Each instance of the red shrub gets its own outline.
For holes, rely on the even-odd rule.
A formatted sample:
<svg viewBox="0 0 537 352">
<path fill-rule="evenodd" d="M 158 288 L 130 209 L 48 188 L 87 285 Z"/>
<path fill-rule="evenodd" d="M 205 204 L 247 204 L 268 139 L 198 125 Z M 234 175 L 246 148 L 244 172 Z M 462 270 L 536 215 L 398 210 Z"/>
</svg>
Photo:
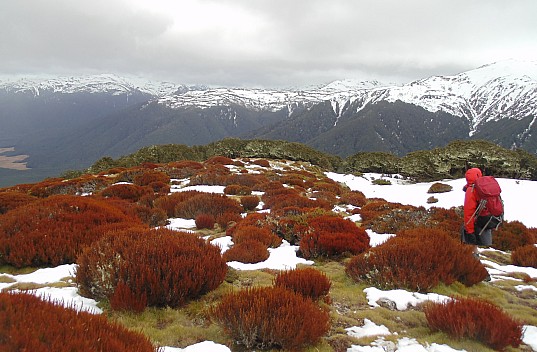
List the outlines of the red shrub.
<svg viewBox="0 0 537 352">
<path fill-rule="evenodd" d="M 215 164 L 213 165 L 208 165 L 207 169 L 200 170 L 194 175 L 190 179 L 190 185 L 227 185 L 227 179 L 231 173 L 229 169 L 222 165 Z"/>
<path fill-rule="evenodd" d="M 190 177 L 194 175 L 200 170 L 206 168 L 203 164 L 198 162 L 187 160 L 175 162 L 168 163 L 166 167 L 165 166 L 166 171 L 170 177 L 180 179 L 186 178 Z"/>
<path fill-rule="evenodd" d="M 340 199 L 340 203 L 343 204 L 349 204 L 357 207 L 361 207 L 365 205 L 367 200 L 365 196 L 362 192 L 358 191 L 349 191 L 351 192 L 346 192 L 341 195 Z"/>
<path fill-rule="evenodd" d="M 312 191 L 328 191 L 333 193 L 337 195 L 339 195 L 343 193 L 343 191 L 342 187 L 338 184 L 332 181 L 331 183 L 329 179 L 325 179 L 324 181 L 320 182 L 316 182 L 312 188 Z"/>
<path fill-rule="evenodd" d="M 202 194 L 202 192 L 196 191 L 185 191 L 183 192 L 176 192 L 169 195 L 163 196 L 158 198 L 154 200 L 153 205 L 156 208 L 161 209 L 165 211 L 168 217 L 175 217 L 175 209 L 178 204 L 186 200 L 198 195 Z"/>
<path fill-rule="evenodd" d="M 58 303 L 44 301 L 34 295 L 0 292 L 0 350 L 8 352 L 23 351 L 51 351 L 60 352 L 83 351 L 147 352 L 154 352 L 155 348 L 147 337 L 139 332 L 130 331 L 121 324 L 108 321 L 104 315 L 97 315 L 65 308 Z"/>
<path fill-rule="evenodd" d="M 248 187 L 252 188 L 261 183 L 265 183 L 269 181 L 266 176 L 262 174 L 232 174 L 228 176 L 226 181 L 228 185 L 234 184 Z"/>
<path fill-rule="evenodd" d="M 186 200 L 178 204 L 175 208 L 175 217 L 190 218 L 194 219 L 198 214 L 205 213 L 211 214 L 216 217 L 225 213 L 235 213 L 239 214 L 242 212 L 242 208 L 238 202 L 223 195 L 208 193 L 200 193 L 200 194 Z"/>
<path fill-rule="evenodd" d="M 243 207 L 244 211 L 249 211 L 253 210 L 259 205 L 260 201 L 259 197 L 257 196 L 244 196 L 240 198 L 240 202 Z"/>
<path fill-rule="evenodd" d="M 171 187 L 169 184 L 161 182 L 153 182 L 148 185 L 149 189 L 150 188 L 156 193 L 166 194 L 170 193 Z"/>
<path fill-rule="evenodd" d="M 521 246 L 514 249 L 511 254 L 511 259 L 513 264 L 518 266 L 531 267 L 537 268 L 537 246 L 532 244 Z"/>
<path fill-rule="evenodd" d="M 486 301 L 470 298 L 459 298 L 443 303 L 427 303 L 424 308 L 425 315 L 429 326 L 432 331 L 443 331 L 453 338 L 457 339 L 468 338 L 477 340 L 487 345 L 496 350 L 504 350 L 507 346 L 512 346 L 516 348 L 522 343 L 522 334 L 523 326 L 521 322 L 515 320 L 495 305 Z"/>
<path fill-rule="evenodd" d="M 233 165 L 234 163 L 235 162 L 231 159 L 227 157 L 223 156 L 214 156 L 205 161 L 206 164 L 214 164 L 229 165 Z"/>
<path fill-rule="evenodd" d="M 265 287 L 263 288 L 251 288 L 227 295 L 221 301 L 215 308 L 211 309 L 211 315 L 223 328 L 226 333 L 235 341 L 245 346 L 249 350 L 260 348 L 280 348 L 286 350 L 298 350 L 308 345 L 315 345 L 330 328 L 330 319 L 328 310 L 319 307 L 310 299 L 286 289 L 278 287 Z"/>
<path fill-rule="evenodd" d="M 307 259 L 315 258 L 319 257 L 334 258 L 347 255 L 355 255 L 366 251 L 369 247 L 369 237 L 363 228 L 360 233 L 343 232 L 339 233 L 335 232 L 317 231 L 313 233 L 308 233 L 302 236 L 299 243 L 300 252 L 303 257 Z"/>
<path fill-rule="evenodd" d="M 309 225 L 316 231 L 324 231 L 337 233 L 346 232 L 354 233 L 359 234 L 363 234 L 366 232 L 362 228 L 357 226 L 353 221 L 343 218 L 337 215 L 321 215 L 313 218 L 309 221 Z"/>
<path fill-rule="evenodd" d="M 16 208 L 20 206 L 28 204 L 34 201 L 38 200 L 38 198 L 27 194 L 14 191 L 7 191 L 5 192 L 0 192 L 0 214 L 6 213 L 8 211 Z"/>
<path fill-rule="evenodd" d="M 519 221 L 511 221 L 513 222 L 504 221 L 497 231 L 495 231 L 493 235 L 493 241 L 492 246 L 493 248 L 505 251 L 511 251 L 517 248 L 525 245 L 537 243 L 537 237 L 534 232 L 529 229 Z"/>
<path fill-rule="evenodd" d="M 48 197 L 52 195 L 76 194 L 76 185 L 71 182 L 64 182 L 65 180 L 61 178 L 50 178 L 33 185 L 28 193 L 31 195 L 42 198 Z"/>
<path fill-rule="evenodd" d="M 365 280 L 380 288 L 405 288 L 416 291 L 425 292 L 442 282 L 448 285 L 457 280 L 468 286 L 481 282 L 488 274 L 484 266 L 472 257 L 472 248 L 462 244 L 440 229 L 417 228 L 404 231 L 380 245 L 369 250 L 355 257 L 347 264 L 346 271 L 349 276 L 357 281 Z"/>
<path fill-rule="evenodd" d="M 390 203 L 384 200 L 371 200 L 361 208 L 360 213 L 363 221 L 371 220 L 381 215 L 385 214 L 389 212 L 393 209 L 402 207 L 402 205 L 397 203 Z"/>
<path fill-rule="evenodd" d="M 331 281 L 324 273 L 312 268 L 300 268 L 294 270 L 284 271 L 277 274 L 274 280 L 274 285 L 277 287 L 282 287 L 293 291 L 309 298 L 316 300 L 328 296 L 331 285 Z"/>
<path fill-rule="evenodd" d="M 264 159 L 256 159 L 251 161 L 252 163 L 262 167 L 270 167 L 270 162 Z"/>
<path fill-rule="evenodd" d="M 137 295 L 132 291 L 128 285 L 121 281 L 120 281 L 115 288 L 115 289 L 109 300 L 111 308 L 116 311 L 131 311 L 139 313 L 144 311 L 147 306 L 147 296 L 145 292 Z"/>
<path fill-rule="evenodd" d="M 250 187 L 238 185 L 236 184 L 233 184 L 229 185 L 224 188 L 224 192 L 225 194 L 234 195 L 248 195 L 252 193 L 252 189 Z"/>
<path fill-rule="evenodd" d="M 246 263 L 256 263 L 264 261 L 269 258 L 269 253 L 267 249 L 267 246 L 258 241 L 254 240 L 245 240 L 245 241 L 235 244 L 223 254 L 223 258 L 226 262 L 235 261 Z"/>
<path fill-rule="evenodd" d="M 106 197 L 113 197 L 131 201 L 136 202 L 145 195 L 153 193 L 152 189 L 148 187 L 139 186 L 134 184 L 116 184 L 108 187 L 101 191 L 101 196 Z"/>
<path fill-rule="evenodd" d="M 299 186 L 303 187 L 305 186 L 305 182 L 304 178 L 298 175 L 289 174 L 280 178 L 280 182 L 281 182 L 288 185 L 295 186 Z"/>
<path fill-rule="evenodd" d="M 241 215 L 236 213 L 230 212 L 224 212 L 216 217 L 216 222 L 222 230 L 226 230 L 229 226 L 242 220 L 242 219 Z"/>
<path fill-rule="evenodd" d="M 156 182 L 160 183 L 169 184 L 170 178 L 166 173 L 154 170 L 148 170 L 140 174 L 134 176 L 133 180 L 134 184 L 142 186 L 146 186 Z"/>
<path fill-rule="evenodd" d="M 311 199 L 312 198 L 323 200 L 329 203 L 332 207 L 339 203 L 340 202 L 335 194 L 329 191 L 316 191 L 311 195 Z"/>
<path fill-rule="evenodd" d="M 112 297 L 120 282 L 127 286 L 135 299 L 129 299 L 138 307 L 139 302 L 145 295 L 148 306 L 165 307 L 163 306 L 177 307 L 218 287 L 226 275 L 227 265 L 222 259 L 219 248 L 208 243 L 194 235 L 163 229 L 140 231 L 126 231 L 111 233 L 84 250 L 77 262 L 79 266 L 76 273 L 76 280 L 81 293 L 90 297 L 99 299 Z M 131 295 L 123 291 L 120 295 Z"/>
<path fill-rule="evenodd" d="M 328 210 L 332 209 L 332 205 L 326 201 L 321 199 L 314 200 L 298 195 L 290 195 L 280 194 L 282 195 L 273 196 L 265 200 L 263 200 L 265 204 L 263 209 L 271 209 L 271 211 L 276 211 L 276 210 L 288 207 L 309 208 L 319 208 Z"/>
<path fill-rule="evenodd" d="M 257 241 L 261 243 L 265 246 L 275 248 L 281 245 L 282 239 L 275 235 L 270 230 L 266 228 L 249 225 L 244 225 L 240 224 L 234 232 L 232 237 L 235 244 L 237 244 L 248 241 L 253 240 Z"/>
<path fill-rule="evenodd" d="M 215 221 L 215 217 L 212 215 L 203 213 L 198 215 L 195 218 L 195 222 L 197 229 L 213 229 L 214 227 Z"/>
<path fill-rule="evenodd" d="M 281 182 L 272 180 L 264 183 L 261 183 L 257 184 L 257 188 L 255 190 L 266 192 L 270 192 L 278 190 L 286 189 Z"/>
<path fill-rule="evenodd" d="M 52 196 L 14 209 L 0 216 L 0 264 L 9 264 L 17 267 L 28 266 L 54 266 L 67 263 L 74 263 L 82 248 L 99 239 L 103 234 L 102 227 L 106 227 L 112 224 L 123 224 L 127 226 L 141 225 L 141 221 L 134 217 L 125 215 L 121 210 L 105 201 L 87 197 L 71 196 Z"/>
</svg>

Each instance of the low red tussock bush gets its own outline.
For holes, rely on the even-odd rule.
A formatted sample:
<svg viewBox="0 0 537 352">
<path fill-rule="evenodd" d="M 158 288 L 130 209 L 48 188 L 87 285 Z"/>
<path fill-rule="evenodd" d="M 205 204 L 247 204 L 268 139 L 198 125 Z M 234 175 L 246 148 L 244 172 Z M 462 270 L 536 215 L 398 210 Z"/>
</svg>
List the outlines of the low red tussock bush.
<svg viewBox="0 0 537 352">
<path fill-rule="evenodd" d="M 537 245 L 532 244 L 521 246 L 514 249 L 511 254 L 511 259 L 513 264 L 519 266 L 528 267 L 532 267 L 537 268 Z"/>
<path fill-rule="evenodd" d="M 197 229 L 213 229 L 215 222 L 215 218 L 213 215 L 209 214 L 202 213 L 202 214 L 197 215 L 195 219 L 195 222 Z"/>
<path fill-rule="evenodd" d="M 125 297 L 130 297 L 129 302 L 133 303 L 134 307 L 121 307 L 139 310 L 140 301 L 145 295 L 148 306 L 161 307 L 177 307 L 214 289 L 220 285 L 227 273 L 227 265 L 221 256 L 219 248 L 210 244 L 194 235 L 165 229 L 143 231 L 132 230 L 110 233 L 97 242 L 86 248 L 77 260 L 76 282 L 82 294 L 97 299 L 110 298 L 115 294 Z M 125 288 L 121 288 L 119 293 L 115 293 L 121 282 L 129 288 L 130 294 Z"/>
<path fill-rule="evenodd" d="M 108 321 L 104 315 L 97 315 L 65 308 L 59 303 L 44 301 L 37 297 L 29 294 L 0 292 L 0 350 L 8 352 L 23 351 L 51 351 L 60 352 L 83 351 L 147 352 L 154 352 L 155 348 L 149 339 L 141 333 L 128 330 L 121 324 Z"/>
<path fill-rule="evenodd" d="M 387 213 L 396 208 L 400 208 L 404 205 L 396 203 L 391 203 L 384 200 L 371 200 L 361 207 L 360 213 L 363 221 L 371 220 L 379 216 Z"/>
<path fill-rule="evenodd" d="M 268 160 L 262 159 L 254 159 L 256 160 L 252 160 L 251 163 L 255 164 L 262 167 L 270 167 L 270 162 Z"/>
<path fill-rule="evenodd" d="M 357 226 L 352 220 L 345 219 L 340 216 L 333 214 L 335 215 L 325 215 L 317 216 L 313 218 L 309 221 L 309 225 L 316 231 L 341 232 L 347 232 L 360 234 L 364 234 L 365 230 Z"/>
<path fill-rule="evenodd" d="M 242 219 L 241 215 L 233 212 L 225 212 L 215 217 L 216 222 L 222 230 L 226 230 L 231 225 L 237 223 L 242 220 Z"/>
<path fill-rule="evenodd" d="M 14 191 L 7 191 L 5 192 L 0 192 L 0 214 L 6 213 L 8 211 L 16 208 L 20 206 L 28 204 L 39 199 L 28 194 L 23 193 Z"/>
<path fill-rule="evenodd" d="M 151 183 L 147 186 L 155 192 L 155 193 L 166 194 L 170 193 L 171 187 L 169 184 L 162 182 L 153 182 Z"/>
<path fill-rule="evenodd" d="M 163 196 L 158 198 L 154 200 L 153 205 L 156 209 L 157 208 L 161 209 L 165 211 L 168 217 L 175 217 L 175 209 L 178 204 L 195 196 L 202 194 L 202 192 L 196 191 L 185 191 L 183 192 L 176 192 L 169 195 Z"/>
<path fill-rule="evenodd" d="M 109 302 L 112 309 L 116 311 L 131 311 L 139 313 L 143 312 L 147 306 L 147 296 L 145 292 L 138 295 L 133 292 L 128 285 L 121 281 L 120 281 L 115 288 L 115 289 L 109 299 Z"/>
<path fill-rule="evenodd" d="M 101 196 L 108 198 L 109 197 L 113 197 L 131 201 L 135 202 L 144 196 L 153 192 L 152 188 L 137 185 L 133 184 L 117 184 L 109 186 L 101 191 Z"/>
<path fill-rule="evenodd" d="M 282 194 L 282 195 L 273 196 L 263 201 L 265 204 L 263 209 L 271 209 L 271 211 L 276 211 L 279 209 L 290 207 L 307 208 L 319 208 L 323 209 L 328 210 L 332 209 L 332 205 L 328 202 L 324 200 L 320 199 L 313 200 L 299 195 L 286 195 Z"/>
<path fill-rule="evenodd" d="M 267 248 L 267 246 L 258 241 L 254 240 L 246 240 L 234 245 L 223 254 L 223 258 L 226 262 L 235 261 L 246 263 L 255 263 L 262 262 L 269 258 L 270 253 Z"/>
<path fill-rule="evenodd" d="M 359 191 L 351 191 L 349 192 L 344 192 L 340 197 L 340 203 L 343 204 L 349 204 L 357 207 L 361 207 L 365 205 L 367 200 L 367 199 L 363 193 Z"/>
<path fill-rule="evenodd" d="M 245 173 L 247 174 L 233 174 L 229 175 L 226 181 L 228 185 L 234 184 L 248 187 L 253 188 L 257 186 L 258 184 L 263 183 L 269 182 L 266 176 L 262 174 L 251 174 Z"/>
<path fill-rule="evenodd" d="M 277 287 L 282 287 L 293 291 L 302 295 L 310 298 L 313 300 L 318 300 L 321 298 L 328 296 L 331 285 L 331 281 L 324 273 L 312 268 L 300 268 L 292 270 L 284 271 L 277 274 L 274 280 L 274 285 Z"/>
<path fill-rule="evenodd" d="M 244 346 L 249 350 L 260 348 L 278 348 L 286 350 L 299 350 L 308 345 L 315 345 L 323 335 L 327 333 L 330 327 L 329 311 L 316 305 L 312 300 L 301 295 L 280 287 L 265 287 L 263 288 L 251 288 L 224 296 L 219 304 L 209 312 L 215 320 L 233 340 Z"/>
<path fill-rule="evenodd" d="M 190 185 L 220 185 L 224 186 L 227 185 L 227 179 L 231 173 L 229 169 L 222 165 L 218 164 L 208 164 L 206 169 L 199 170 L 196 174 L 190 177 Z"/>
<path fill-rule="evenodd" d="M 232 238 L 234 243 L 237 244 L 247 241 L 253 240 L 257 241 L 261 243 L 267 247 L 275 248 L 281 245 L 282 239 L 273 233 L 268 229 L 263 227 L 259 227 L 250 225 L 244 225 L 240 224 L 234 232 Z"/>
<path fill-rule="evenodd" d="M 311 195 L 311 199 L 312 198 L 323 200 L 329 203 L 332 207 L 339 203 L 340 202 L 336 195 L 333 193 L 329 191 L 316 191 Z"/>
<path fill-rule="evenodd" d="M 477 299 L 469 298 L 458 298 L 444 303 L 427 303 L 424 308 L 425 315 L 429 326 L 432 331 L 443 331 L 453 338 L 457 339 L 468 338 L 477 340 L 487 345 L 496 350 L 503 350 L 509 346 L 518 347 L 522 342 L 522 334 L 523 326 L 521 322 L 515 320 L 498 307 L 489 302 Z"/>
<path fill-rule="evenodd" d="M 17 267 L 30 266 L 55 266 L 68 263 L 74 263 L 82 248 L 101 238 L 103 234 L 103 229 L 110 225 L 141 226 L 141 222 L 137 217 L 127 215 L 119 208 L 105 201 L 88 197 L 70 196 L 51 196 L 14 209 L 0 216 L 0 264 L 9 264 Z"/>
<path fill-rule="evenodd" d="M 239 214 L 242 212 L 242 208 L 238 202 L 224 195 L 209 193 L 202 193 L 179 203 L 175 208 L 175 216 L 178 217 L 194 219 L 198 214 L 205 213 L 211 214 L 216 217 L 225 213 L 234 213 Z"/>
<path fill-rule="evenodd" d="M 382 289 L 405 288 L 416 291 L 425 292 L 442 282 L 448 285 L 457 280 L 469 287 L 485 279 L 488 274 L 481 262 L 473 258 L 471 247 L 462 244 L 443 230 L 426 228 L 417 228 L 401 232 L 384 243 L 366 252 L 354 257 L 347 265 L 346 273 L 356 281 L 364 280 Z"/>
<path fill-rule="evenodd" d="M 67 180 L 60 178 L 50 178 L 32 185 L 32 186 L 28 192 L 28 194 L 41 198 L 48 197 L 54 195 L 74 195 L 79 191 L 79 186 L 77 180 Z"/>
<path fill-rule="evenodd" d="M 492 247 L 504 251 L 512 251 L 519 247 L 530 244 L 534 244 L 537 243 L 537 237 L 535 233 L 529 229 L 519 221 L 504 221 L 496 231 L 494 231 Z"/>
<path fill-rule="evenodd" d="M 172 178 L 181 179 L 188 178 L 196 174 L 200 170 L 204 169 L 206 167 L 201 163 L 197 162 L 188 160 L 173 162 L 168 163 L 165 169 L 168 175 Z"/>
<path fill-rule="evenodd" d="M 329 182 L 329 179 L 326 179 L 321 182 L 316 182 L 312 188 L 312 191 L 328 191 L 333 193 L 337 195 L 342 195 L 343 191 L 342 187 L 338 184 L 334 182 Z"/>
<path fill-rule="evenodd" d="M 343 233 L 320 231 L 306 234 L 301 237 L 299 245 L 300 253 L 304 258 L 309 259 L 321 257 L 330 258 L 337 258 L 343 256 L 355 255 L 363 252 L 370 248 L 369 243 L 369 237 L 365 231 L 361 234 L 342 232 Z"/>
<path fill-rule="evenodd" d="M 140 186 L 146 186 L 156 182 L 165 184 L 169 184 L 170 178 L 166 173 L 154 170 L 147 170 L 140 174 L 133 176 L 133 183 Z"/>
<path fill-rule="evenodd" d="M 240 202 L 242 206 L 245 211 L 250 211 L 256 209 L 260 202 L 260 200 L 258 196 L 244 196 L 240 198 Z"/>
<path fill-rule="evenodd" d="M 234 163 L 234 161 L 230 158 L 223 156 L 214 156 L 205 161 L 205 164 L 214 164 L 229 165 L 233 165 Z"/>
<path fill-rule="evenodd" d="M 224 188 L 224 194 L 233 195 L 249 195 L 252 193 L 252 189 L 250 188 L 251 187 L 234 184 L 230 185 L 229 185 Z"/>
</svg>

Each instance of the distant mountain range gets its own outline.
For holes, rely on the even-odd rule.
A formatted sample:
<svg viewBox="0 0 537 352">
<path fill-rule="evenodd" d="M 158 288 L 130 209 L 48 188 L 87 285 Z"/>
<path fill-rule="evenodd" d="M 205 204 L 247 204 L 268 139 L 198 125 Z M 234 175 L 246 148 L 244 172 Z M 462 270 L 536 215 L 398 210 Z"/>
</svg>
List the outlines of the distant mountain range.
<svg viewBox="0 0 537 352">
<path fill-rule="evenodd" d="M 76 77 L 0 77 L 0 148 L 9 148 L 2 156 L 28 155 L 26 171 L 0 169 L 0 184 L 29 181 L 57 174 L 64 170 L 85 168 L 103 156 L 116 157 L 130 153 L 146 145 L 175 143 L 190 145 L 202 145 L 228 137 L 274 139 L 301 142 L 322 151 L 345 157 L 361 151 L 386 151 L 400 156 L 412 151 L 443 146 L 454 139 L 485 139 L 507 148 L 521 148 L 537 154 L 537 127 L 534 123 L 537 116 L 537 62 L 524 62 L 511 60 L 488 65 L 452 76 L 435 76 L 398 86 L 372 81 L 364 82 L 348 80 L 333 82 L 325 86 L 305 89 L 278 90 L 189 86 L 107 75 Z"/>
</svg>

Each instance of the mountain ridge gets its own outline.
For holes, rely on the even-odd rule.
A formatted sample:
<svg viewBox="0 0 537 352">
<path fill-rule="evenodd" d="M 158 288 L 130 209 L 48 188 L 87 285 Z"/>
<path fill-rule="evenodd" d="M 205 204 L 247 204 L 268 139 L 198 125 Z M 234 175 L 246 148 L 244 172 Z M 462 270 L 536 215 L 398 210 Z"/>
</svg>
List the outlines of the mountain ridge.
<svg viewBox="0 0 537 352">
<path fill-rule="evenodd" d="M 340 80 L 322 86 L 299 89 L 275 89 L 192 86 L 167 82 L 154 82 L 108 74 L 78 77 L 0 77 L 0 148 L 14 147 L 17 153 L 28 156 L 27 167 L 54 175 L 68 169 L 82 169 L 103 156 L 119 157 L 148 145 L 175 143 L 191 145 L 201 145 L 228 137 L 284 140 L 303 143 L 329 153 L 346 156 L 365 151 L 379 151 L 403 155 L 411 151 L 440 147 L 456 139 L 485 139 L 507 148 L 521 148 L 537 154 L 537 133 L 535 123 L 537 112 L 537 62 L 511 61 L 487 65 L 452 76 L 433 76 L 402 85 L 386 84 L 374 81 Z"/>
</svg>

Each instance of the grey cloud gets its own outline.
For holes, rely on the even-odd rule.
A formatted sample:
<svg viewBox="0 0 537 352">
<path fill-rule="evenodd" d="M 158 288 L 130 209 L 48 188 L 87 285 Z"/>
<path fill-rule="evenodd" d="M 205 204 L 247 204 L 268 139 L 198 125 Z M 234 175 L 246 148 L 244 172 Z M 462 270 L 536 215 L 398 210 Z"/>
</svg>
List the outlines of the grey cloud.
<svg viewBox="0 0 537 352">
<path fill-rule="evenodd" d="M 230 13 L 241 13 L 238 19 L 224 18 L 216 25 L 189 31 L 173 20 L 173 12 L 139 11 L 127 1 L 116 0 L 84 2 L 65 0 L 37 1 L 21 0 L 0 2 L 0 73 L 44 72 L 49 73 L 115 72 L 121 74 L 136 74 L 183 83 L 248 86 L 283 86 L 317 84 L 343 78 L 393 80 L 407 81 L 437 74 L 453 74 L 508 57 L 523 55 L 537 61 L 537 25 L 532 17 L 537 11 L 537 2 L 530 0 L 505 1 L 501 0 L 430 0 L 426 1 L 410 0 L 332 0 L 197 0 L 215 11 L 227 5 Z M 247 26 L 239 21 L 245 21 L 256 26 Z"/>
</svg>

